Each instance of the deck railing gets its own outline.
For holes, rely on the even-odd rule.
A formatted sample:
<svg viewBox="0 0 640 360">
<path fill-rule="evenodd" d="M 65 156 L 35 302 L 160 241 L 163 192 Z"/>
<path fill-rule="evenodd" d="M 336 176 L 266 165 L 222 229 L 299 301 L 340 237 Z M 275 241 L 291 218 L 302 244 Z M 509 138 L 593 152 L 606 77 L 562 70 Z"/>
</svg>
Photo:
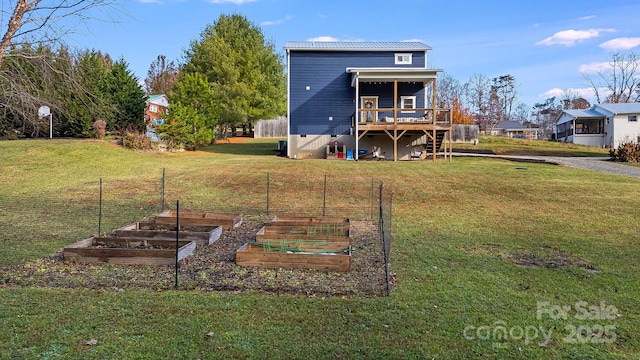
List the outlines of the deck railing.
<svg viewBox="0 0 640 360">
<path fill-rule="evenodd" d="M 408 122 L 429 124 L 433 123 L 433 109 L 427 108 L 405 109 L 397 109 L 397 111 L 392 108 L 377 108 L 373 109 L 359 109 L 360 116 L 358 118 L 358 123 L 360 126 L 364 125 L 373 124 L 406 123 Z M 451 109 L 436 109 L 436 124 L 451 124 Z"/>
</svg>

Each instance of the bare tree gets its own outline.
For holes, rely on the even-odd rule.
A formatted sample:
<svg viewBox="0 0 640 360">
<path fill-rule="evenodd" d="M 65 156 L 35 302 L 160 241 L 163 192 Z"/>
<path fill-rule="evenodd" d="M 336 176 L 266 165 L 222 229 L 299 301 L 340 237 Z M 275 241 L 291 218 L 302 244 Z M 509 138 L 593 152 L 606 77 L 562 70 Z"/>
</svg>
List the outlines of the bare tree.
<svg viewBox="0 0 640 360">
<path fill-rule="evenodd" d="M 640 101 L 640 74 L 638 73 L 640 69 L 640 60 L 637 54 L 633 52 L 627 53 L 616 53 L 612 55 L 612 59 L 607 68 L 596 72 L 597 76 L 595 80 L 586 73 L 581 73 L 584 78 L 593 91 L 597 102 L 614 103 L 621 103 L 636 102 Z M 603 94 L 603 89 L 607 93 Z"/>
<path fill-rule="evenodd" d="M 51 44 L 59 41 L 74 28 L 88 19 L 92 10 L 96 8 L 107 8 L 115 6 L 118 0 L 3 0 L 0 10 L 0 28 L 6 29 L 0 41 L 0 65 L 2 65 L 8 49 L 12 47 L 31 44 Z"/>
<path fill-rule="evenodd" d="M 157 94 L 166 94 L 170 93 L 178 78 L 178 71 L 173 61 L 167 62 L 165 55 L 159 55 L 151 64 L 147 73 L 147 77 L 144 81 L 145 85 L 145 90 L 148 95 Z"/>
<path fill-rule="evenodd" d="M 565 93 L 563 98 L 561 99 L 562 109 L 566 110 L 579 109 L 586 109 L 590 108 L 591 104 L 584 98 L 576 92 L 570 90 Z"/>
<path fill-rule="evenodd" d="M 487 112 L 488 104 L 488 100 L 490 89 L 489 85 L 490 81 L 484 74 L 473 74 L 470 78 L 468 82 L 464 85 L 466 98 L 473 115 L 481 130 L 485 131 L 488 119 Z"/>
<path fill-rule="evenodd" d="M 497 96 L 500 106 L 500 110 L 498 116 L 499 120 L 509 120 L 512 114 L 512 109 L 518 94 L 517 89 L 517 85 L 515 77 L 507 74 L 492 79 L 492 83 L 491 88 L 493 93 Z"/>
</svg>

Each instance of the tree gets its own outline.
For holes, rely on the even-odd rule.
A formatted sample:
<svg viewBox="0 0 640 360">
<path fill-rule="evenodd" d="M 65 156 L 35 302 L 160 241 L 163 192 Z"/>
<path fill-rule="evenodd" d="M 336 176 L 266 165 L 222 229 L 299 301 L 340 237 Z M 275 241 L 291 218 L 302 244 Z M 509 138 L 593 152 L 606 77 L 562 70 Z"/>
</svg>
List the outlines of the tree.
<svg viewBox="0 0 640 360">
<path fill-rule="evenodd" d="M 640 75 L 638 72 L 640 69 L 640 60 L 635 52 L 627 53 L 616 53 L 612 55 L 612 59 L 607 68 L 599 70 L 595 73 L 599 76 L 595 80 L 583 72 L 582 77 L 587 81 L 593 92 L 597 102 L 614 103 L 623 103 L 636 102 L 640 101 Z"/>
<path fill-rule="evenodd" d="M 58 42 L 75 27 L 84 22 L 91 16 L 92 9 L 101 8 L 108 8 L 117 4 L 118 0 L 8 0 L 3 2 L 0 12 L 0 27 L 6 30 L 0 41 L 0 65 L 2 65 L 8 49 L 12 47 L 39 44 L 52 44 Z"/>
<path fill-rule="evenodd" d="M 148 95 L 157 94 L 169 94 L 172 90 L 175 83 L 178 79 L 178 70 L 173 61 L 167 62 L 165 55 L 159 55 L 151 64 L 147 74 L 147 78 L 144 80 L 145 84 L 145 90 Z"/>
<path fill-rule="evenodd" d="M 503 75 L 492 79 L 491 90 L 492 90 L 491 94 L 495 96 L 500 109 L 496 114 L 498 118 L 498 121 L 509 120 L 511 116 L 513 105 L 517 97 L 517 85 L 515 77 L 511 75 Z"/>
<path fill-rule="evenodd" d="M 454 101 L 458 101 L 459 106 L 460 100 L 462 97 L 463 87 L 458 80 L 454 78 L 450 75 L 445 73 L 439 73 L 437 81 L 437 95 L 438 107 L 443 108 L 447 108 L 452 109 Z"/>
<path fill-rule="evenodd" d="M 186 61 L 181 70 L 186 74 L 202 74 L 209 84 L 214 94 L 214 101 L 220 105 L 217 123 L 220 129 L 233 128 L 243 123 L 251 123 L 259 119 L 267 119 L 286 112 L 286 91 L 284 69 L 281 56 L 276 54 L 274 44 L 265 40 L 262 30 L 240 15 L 221 15 L 218 20 L 203 31 L 199 40 L 194 40 L 185 53 Z M 226 131 L 221 132 L 226 136 Z"/>
<path fill-rule="evenodd" d="M 146 96 L 140 85 L 138 80 L 131 72 L 128 68 L 128 65 L 124 59 L 120 59 L 113 64 L 107 84 L 103 92 L 109 99 L 114 108 L 116 116 L 111 125 L 113 130 L 131 130 L 142 131 L 144 128 L 144 113 Z"/>
<path fill-rule="evenodd" d="M 487 111 L 488 109 L 488 98 L 490 90 L 489 86 L 490 82 L 486 76 L 482 74 L 473 74 L 464 86 L 464 91 L 467 102 L 470 106 L 470 109 L 481 131 L 486 131 L 487 125 L 489 119 Z"/>
<path fill-rule="evenodd" d="M 562 105 L 562 109 L 566 110 L 577 109 L 587 109 L 591 107 L 591 104 L 586 99 L 579 95 L 575 92 L 571 91 L 567 91 L 561 101 Z"/>
<path fill-rule="evenodd" d="M 166 123 L 158 127 L 159 134 L 170 143 L 168 147 L 172 148 L 176 145 L 183 145 L 188 149 L 194 149 L 198 146 L 210 144 L 213 139 L 213 129 L 220 111 L 214 100 L 214 93 L 207 81 L 200 73 L 183 75 L 176 84 L 175 89 L 170 95 L 169 118 Z"/>
<path fill-rule="evenodd" d="M 473 124 L 473 116 L 471 112 L 468 108 L 463 108 L 460 102 L 457 98 L 453 98 L 451 109 L 452 115 L 452 124 Z"/>
<path fill-rule="evenodd" d="M 556 117 L 561 110 L 561 106 L 557 105 L 555 102 L 556 97 L 552 97 L 547 99 L 541 103 L 536 103 L 533 108 L 533 114 L 540 130 L 541 134 L 547 135 L 553 133 L 553 123 Z"/>
</svg>

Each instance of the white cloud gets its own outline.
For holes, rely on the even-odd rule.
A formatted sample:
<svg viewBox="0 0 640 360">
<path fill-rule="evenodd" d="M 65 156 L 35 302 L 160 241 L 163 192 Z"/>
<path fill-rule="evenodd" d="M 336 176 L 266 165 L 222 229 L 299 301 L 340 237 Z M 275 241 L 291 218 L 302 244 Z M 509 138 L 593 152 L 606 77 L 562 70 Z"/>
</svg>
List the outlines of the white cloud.
<svg viewBox="0 0 640 360">
<path fill-rule="evenodd" d="M 580 73 L 596 73 L 605 71 L 611 69 L 611 64 L 608 62 L 592 62 L 592 63 L 580 65 L 578 69 Z"/>
<path fill-rule="evenodd" d="M 559 88 L 553 88 L 539 95 L 540 98 L 547 99 L 553 97 L 560 98 L 564 96 L 565 95 L 565 91 Z"/>
<path fill-rule="evenodd" d="M 604 32 L 614 32 L 616 29 L 598 29 L 578 30 L 574 30 L 566 30 L 560 31 L 551 36 L 544 39 L 536 43 L 535 45 L 559 45 L 572 46 L 579 42 L 592 38 L 600 36 Z"/>
<path fill-rule="evenodd" d="M 558 88 L 554 88 L 547 91 L 543 93 L 538 95 L 540 99 L 547 99 L 552 97 L 556 97 L 556 100 L 560 100 L 569 95 L 572 97 L 581 97 L 586 99 L 591 102 L 595 102 L 595 94 L 592 88 L 588 87 L 584 88 L 569 88 L 565 90 Z M 601 98 L 608 96 L 611 92 L 606 88 L 598 88 Z"/>
<path fill-rule="evenodd" d="M 279 25 L 283 24 L 288 21 L 294 18 L 293 17 L 292 15 L 288 15 L 283 18 L 275 20 L 262 21 L 261 26 L 266 26 Z"/>
<path fill-rule="evenodd" d="M 587 15 L 589 16 L 580 17 L 579 20 L 588 20 L 592 19 L 596 17 L 595 15 Z"/>
<path fill-rule="evenodd" d="M 341 41 L 336 38 L 329 36 L 319 36 L 317 37 L 308 39 L 307 41 L 326 42 L 334 42 Z"/>
<path fill-rule="evenodd" d="M 640 37 L 621 37 L 623 38 L 618 38 L 607 41 L 601 44 L 600 43 L 600 47 L 606 50 L 613 50 L 611 51 L 620 50 L 628 50 L 640 46 Z"/>
<path fill-rule="evenodd" d="M 256 0 L 208 0 L 208 2 L 215 4 L 232 4 L 241 5 L 245 3 L 248 3 L 258 1 Z"/>
</svg>

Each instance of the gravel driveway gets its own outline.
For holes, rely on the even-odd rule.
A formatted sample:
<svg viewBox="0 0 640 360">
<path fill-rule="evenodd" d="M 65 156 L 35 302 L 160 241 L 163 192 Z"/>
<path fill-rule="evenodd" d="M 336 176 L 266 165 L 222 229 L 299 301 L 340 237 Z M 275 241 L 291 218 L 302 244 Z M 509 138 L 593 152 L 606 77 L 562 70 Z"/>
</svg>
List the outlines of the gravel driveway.
<svg viewBox="0 0 640 360">
<path fill-rule="evenodd" d="M 484 157 L 498 158 L 515 161 L 525 162 L 548 163 L 595 171 L 603 172 L 618 175 L 640 178 L 640 168 L 621 164 L 609 161 L 608 157 L 563 157 L 541 156 L 527 156 L 505 155 L 479 154 L 459 153 L 453 153 L 453 156 Z"/>
</svg>

